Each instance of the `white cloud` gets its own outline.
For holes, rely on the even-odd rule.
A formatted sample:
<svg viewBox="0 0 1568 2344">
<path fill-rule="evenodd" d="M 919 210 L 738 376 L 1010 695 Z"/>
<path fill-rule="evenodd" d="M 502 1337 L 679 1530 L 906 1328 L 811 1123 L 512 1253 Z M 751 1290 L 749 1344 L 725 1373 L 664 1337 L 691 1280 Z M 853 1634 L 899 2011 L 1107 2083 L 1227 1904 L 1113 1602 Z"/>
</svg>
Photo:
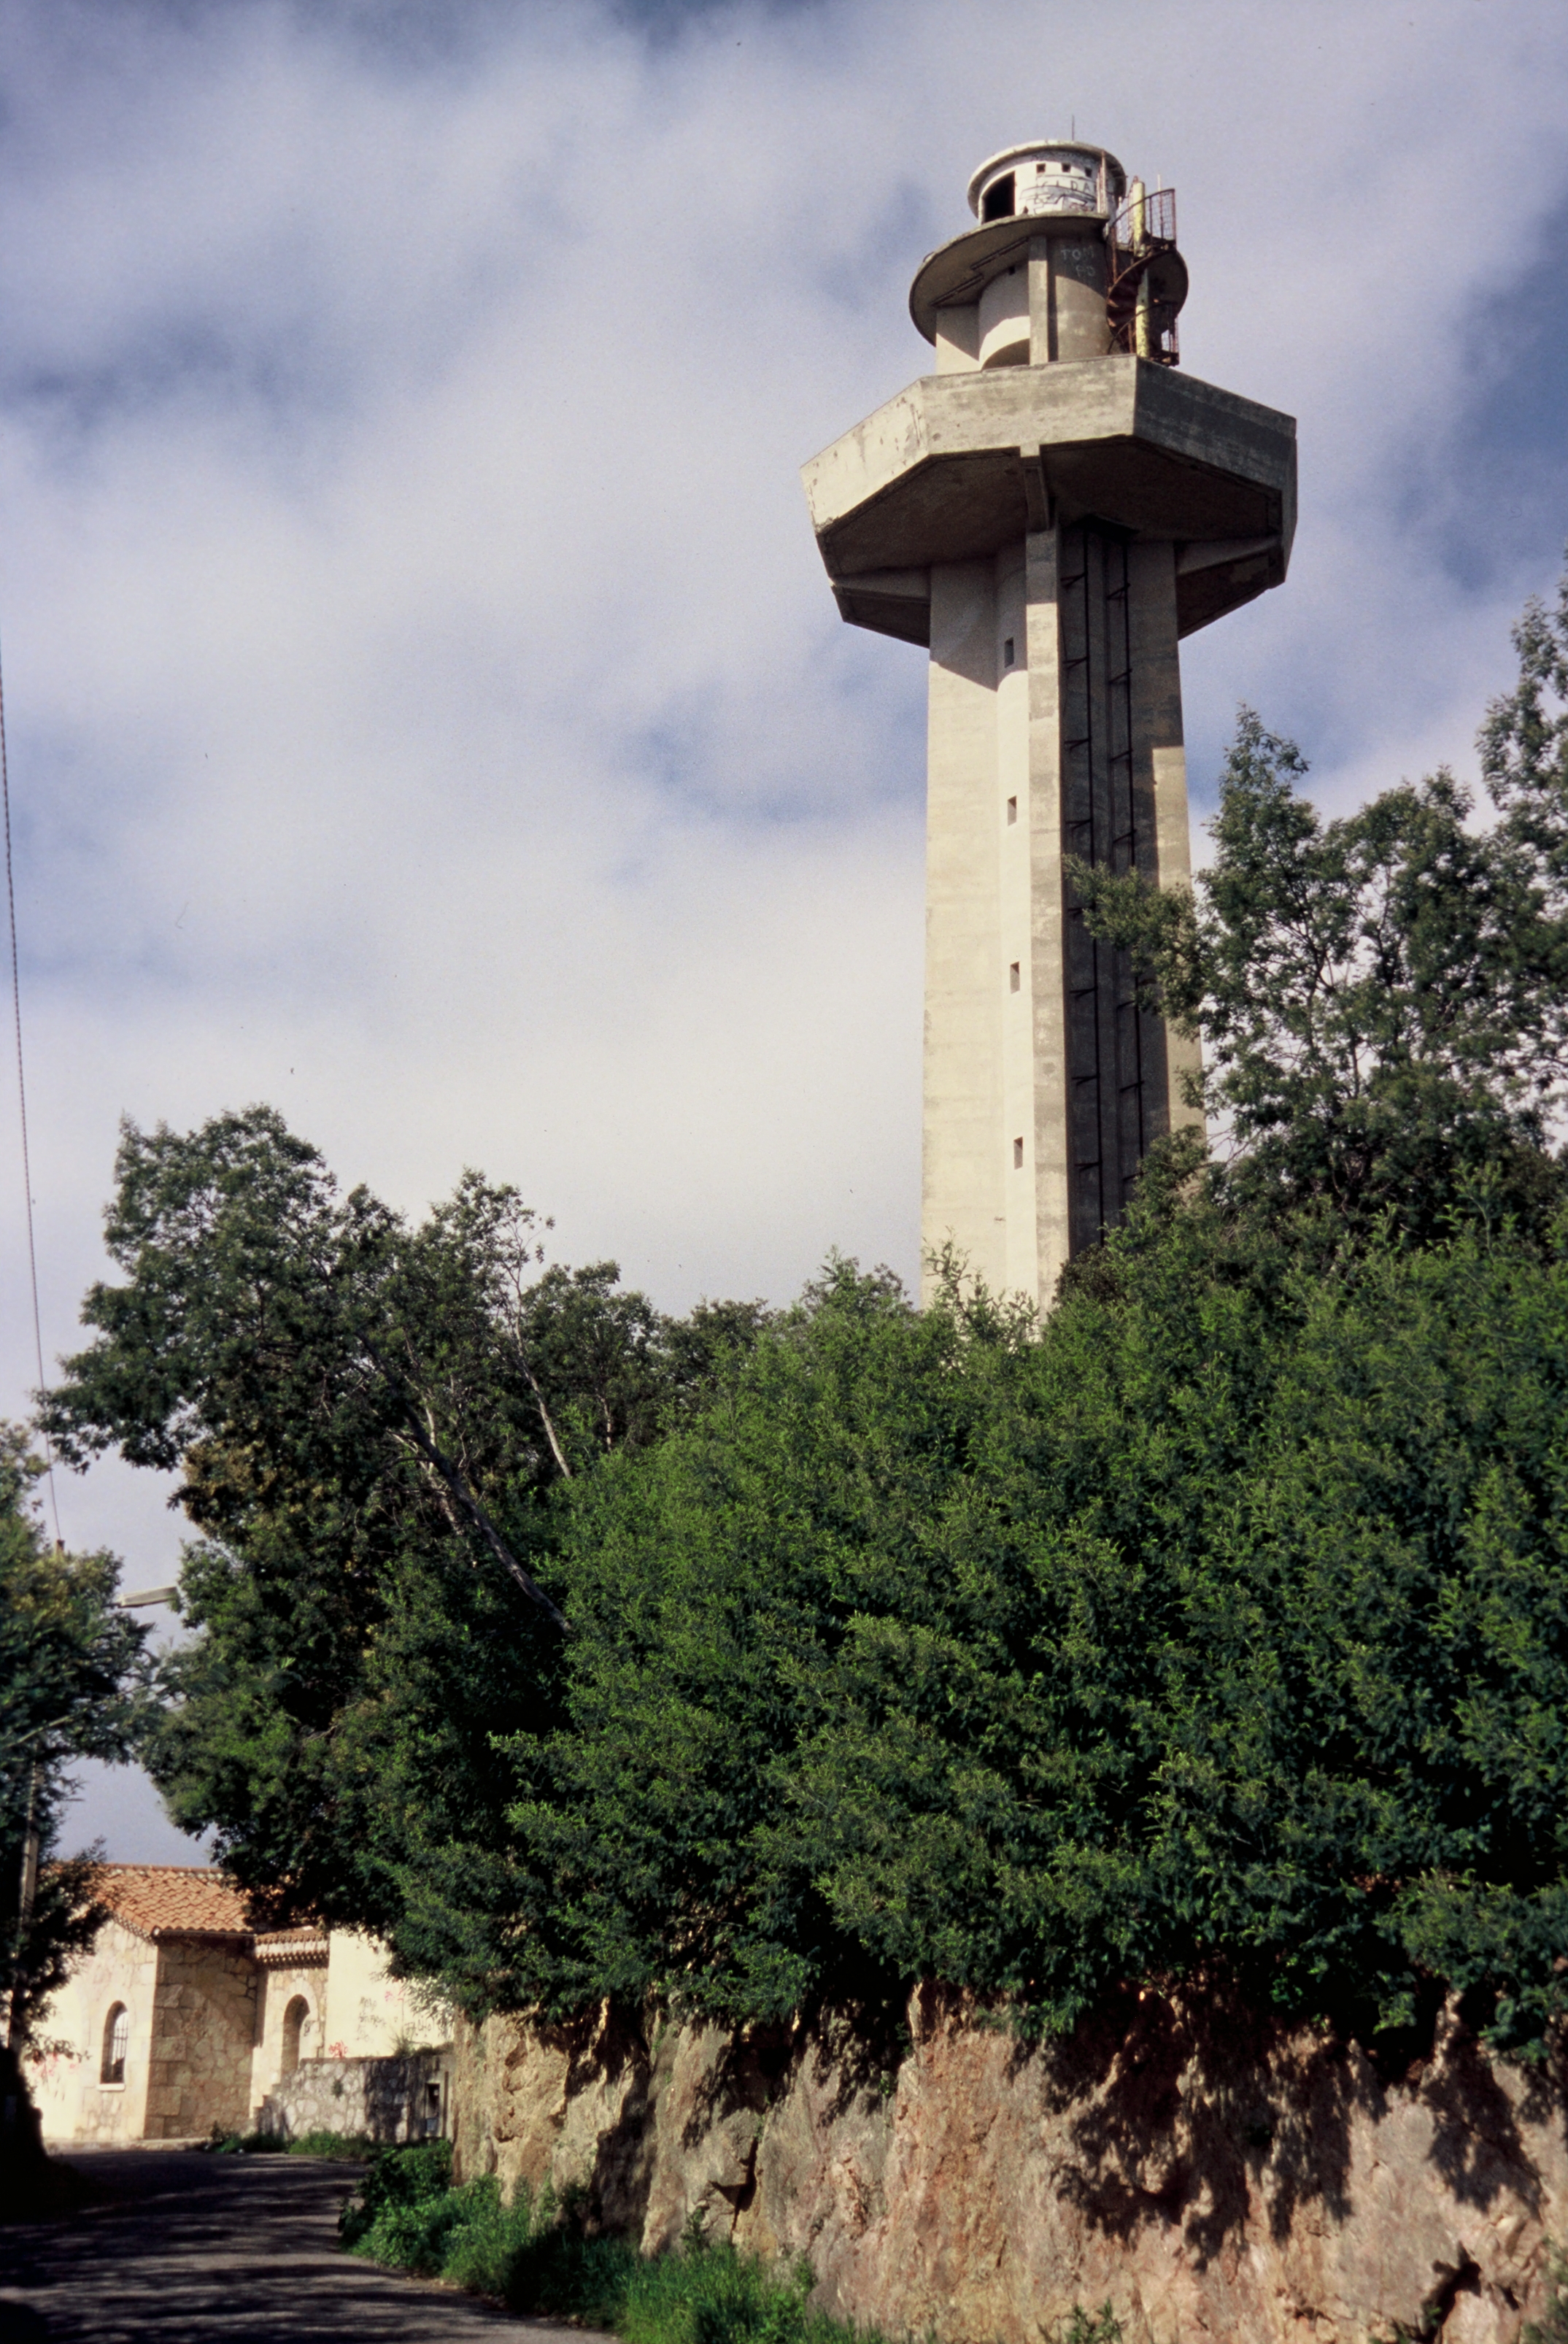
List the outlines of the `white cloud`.
<svg viewBox="0 0 1568 2344">
<path fill-rule="evenodd" d="M 1548 581 L 1564 516 L 1487 503 L 1488 412 L 1522 320 L 1548 298 L 1543 239 L 1567 198 L 1568 19 L 1520 0 L 1241 5 L 1241 0 L 1113 0 L 1093 12 L 997 0 L 981 16 L 929 1 L 707 11 L 649 26 L 580 7 L 417 14 L 262 5 L 165 10 L 10 0 L 0 101 L 0 559 L 47 1345 L 63 1349 L 91 1275 L 117 1114 L 190 1123 L 223 1105 L 271 1097 L 353 1177 L 417 1211 L 474 1160 L 554 1212 L 569 1255 L 612 1253 L 672 1307 L 706 1291 L 790 1293 L 834 1241 L 914 1272 L 917 1191 L 922 665 L 918 652 L 839 627 L 805 524 L 797 464 L 927 364 L 904 301 L 922 250 L 965 224 L 963 184 L 982 154 L 1069 120 L 1177 188 L 1195 289 L 1182 328 L 1190 369 L 1301 418 L 1302 523 L 1290 585 L 1187 647 L 1198 800 L 1238 696 L 1300 737 L 1333 803 L 1447 755 L 1462 764 L 1522 593 Z M 147 1494 L 112 1473 L 62 1492 L 73 1539 L 106 1538 L 156 1577 L 179 1533 Z M 16 1175 L 0 1187 L 7 1405 L 30 1383 Z"/>
</svg>

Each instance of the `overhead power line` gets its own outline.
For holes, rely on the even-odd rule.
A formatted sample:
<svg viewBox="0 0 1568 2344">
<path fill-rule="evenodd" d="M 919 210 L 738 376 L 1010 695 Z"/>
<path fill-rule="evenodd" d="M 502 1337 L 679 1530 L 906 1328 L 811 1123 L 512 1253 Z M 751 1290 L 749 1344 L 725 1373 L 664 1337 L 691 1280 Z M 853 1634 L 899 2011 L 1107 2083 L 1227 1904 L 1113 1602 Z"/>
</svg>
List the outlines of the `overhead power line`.
<svg viewBox="0 0 1568 2344">
<path fill-rule="evenodd" d="M 3 810 L 5 874 L 13 997 L 15 1046 L 33 1324 L 39 1392 L 46 1389 L 28 1134 L 11 815 L 5 732 L 3 670 L 0 666 L 0 806 Z M 56 1543 L 62 1544 L 52 1450 L 46 1434 L 45 1447 L 51 1511 Z"/>
</svg>

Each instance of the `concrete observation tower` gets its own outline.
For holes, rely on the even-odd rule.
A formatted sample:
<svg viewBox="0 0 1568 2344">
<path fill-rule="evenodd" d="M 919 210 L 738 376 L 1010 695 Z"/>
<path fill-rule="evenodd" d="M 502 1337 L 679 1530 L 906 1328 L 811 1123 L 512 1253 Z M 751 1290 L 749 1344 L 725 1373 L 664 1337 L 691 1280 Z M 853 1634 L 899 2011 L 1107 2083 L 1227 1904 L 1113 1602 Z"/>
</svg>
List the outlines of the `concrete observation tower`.
<svg viewBox="0 0 1568 2344">
<path fill-rule="evenodd" d="M 936 371 L 917 380 L 804 468 L 812 521 L 845 621 L 929 649 L 923 1251 L 953 1239 L 990 1288 L 1049 1304 L 1061 1266 L 1119 1217 L 1139 1160 L 1154 1139 L 1190 1116 L 1178 1083 L 1194 1051 L 1135 1005 L 1126 960 L 1089 938 L 1063 867 L 1067 855 L 1180 885 L 1190 871 L 1178 640 L 1283 581 L 1295 522 L 1295 425 L 1290 418 L 1178 372 L 1177 316 L 1187 293 L 1172 190 L 1148 191 L 1107 152 L 1070 140 L 1017 146 L 980 167 L 967 190 L 977 224 L 923 261 L 909 296 L 914 324 L 936 350 Z"/>
</svg>

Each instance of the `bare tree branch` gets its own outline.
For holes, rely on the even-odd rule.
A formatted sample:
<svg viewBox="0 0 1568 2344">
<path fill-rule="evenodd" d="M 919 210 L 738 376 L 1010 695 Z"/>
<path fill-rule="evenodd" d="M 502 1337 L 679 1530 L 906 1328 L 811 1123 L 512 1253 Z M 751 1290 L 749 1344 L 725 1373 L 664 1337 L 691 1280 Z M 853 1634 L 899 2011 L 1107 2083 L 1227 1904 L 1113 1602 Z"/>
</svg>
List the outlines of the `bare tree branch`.
<svg viewBox="0 0 1568 2344">
<path fill-rule="evenodd" d="M 493 1555 L 510 1572 L 524 1593 L 563 1631 L 567 1625 L 563 1613 L 513 1556 L 468 1485 L 460 1469 L 437 1447 L 420 1424 L 412 1408 L 407 1408 L 405 1419 L 408 1438 L 445 1484 L 455 1504 L 484 1540 Z"/>
</svg>

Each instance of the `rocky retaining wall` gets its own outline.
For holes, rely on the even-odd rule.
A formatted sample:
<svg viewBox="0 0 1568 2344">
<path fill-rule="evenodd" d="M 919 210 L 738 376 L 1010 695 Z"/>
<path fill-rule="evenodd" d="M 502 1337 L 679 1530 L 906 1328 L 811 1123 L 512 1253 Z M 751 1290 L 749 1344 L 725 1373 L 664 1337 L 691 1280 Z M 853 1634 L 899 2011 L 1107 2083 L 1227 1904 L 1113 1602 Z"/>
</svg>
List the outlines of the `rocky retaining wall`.
<svg viewBox="0 0 1568 2344">
<path fill-rule="evenodd" d="M 1252 2344 L 1362 2344 L 1398 2334 L 1451 2344 L 1511 2344 L 1543 2304 L 1547 2240 L 1568 2240 L 1568 2138 L 1563 2075 L 1492 2065 L 1452 2010 L 1398 2077 L 1382 2075 L 1360 2049 L 1259 2023 L 1244 2013 L 1142 1996 L 1067 2042 L 1025 2047 L 959 1996 L 924 1987 L 910 2001 L 906 2030 L 875 2032 L 842 2017 L 780 2030 L 657 2026 L 606 2009 L 578 2025 L 549 2028 L 501 2018 L 458 2032 L 453 2078 L 457 2174 L 583 2189 L 589 2219 L 657 2248 L 676 2240 L 691 2214 L 756 2251 L 807 2255 L 818 2277 L 814 2302 L 839 2318 L 946 2344 L 1042 2344 L 1078 2305 L 1113 2304 L 1129 2344 L 1224 2339 Z"/>
<path fill-rule="evenodd" d="M 397 2056 L 318 2059 L 300 2062 L 264 2099 L 256 2114 L 256 2130 L 290 2140 L 312 2132 L 328 2131 L 367 2137 L 378 2142 L 400 2143 L 446 2133 L 450 2098 L 451 2053 L 440 2048 Z"/>
</svg>

